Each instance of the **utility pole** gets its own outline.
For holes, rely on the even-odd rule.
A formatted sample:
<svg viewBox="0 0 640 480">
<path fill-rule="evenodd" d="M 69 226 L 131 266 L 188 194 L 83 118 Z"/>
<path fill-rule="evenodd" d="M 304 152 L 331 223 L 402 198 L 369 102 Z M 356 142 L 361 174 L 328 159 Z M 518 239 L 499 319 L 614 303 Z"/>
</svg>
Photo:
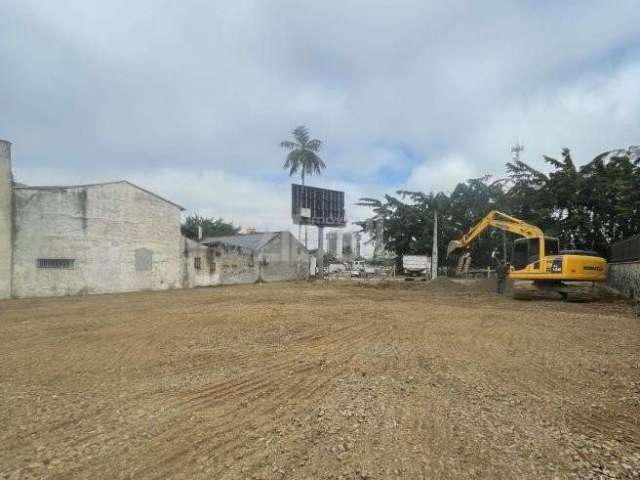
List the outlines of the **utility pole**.
<svg viewBox="0 0 640 480">
<path fill-rule="evenodd" d="M 517 162 L 520 161 L 520 153 L 525 150 L 524 145 L 519 142 L 519 137 L 516 141 L 515 146 L 514 144 L 511 148 L 512 156 L 513 160 Z"/>
<path fill-rule="evenodd" d="M 525 149 L 524 145 L 520 142 L 518 137 L 515 144 L 511 146 L 512 159 L 516 163 L 520 161 L 521 151 L 522 153 Z M 506 233 L 504 230 L 502 233 L 503 246 L 502 259 L 503 262 L 507 262 L 507 242 Z"/>
<path fill-rule="evenodd" d="M 432 280 L 437 278 L 438 274 L 438 225 L 437 210 L 434 210 L 434 227 L 433 232 L 432 253 L 432 257 L 431 274 Z"/>
</svg>

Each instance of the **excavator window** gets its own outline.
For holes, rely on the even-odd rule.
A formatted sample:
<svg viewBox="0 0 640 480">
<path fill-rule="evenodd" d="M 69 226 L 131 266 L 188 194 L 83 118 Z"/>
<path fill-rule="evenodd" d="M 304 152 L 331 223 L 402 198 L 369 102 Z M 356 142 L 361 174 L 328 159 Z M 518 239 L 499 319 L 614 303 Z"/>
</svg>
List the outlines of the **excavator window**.
<svg viewBox="0 0 640 480">
<path fill-rule="evenodd" d="M 531 238 L 529 239 L 519 239 L 514 242 L 512 260 L 513 267 L 517 270 L 523 269 L 530 264 L 534 264 L 540 260 L 540 254 L 539 250 L 540 246 L 540 238 Z"/>
<path fill-rule="evenodd" d="M 540 238 L 533 238 L 528 240 L 528 265 L 539 261 L 540 258 L 539 255 Z"/>
<path fill-rule="evenodd" d="M 545 256 L 555 255 L 559 255 L 559 242 L 557 238 L 545 237 Z"/>
<path fill-rule="evenodd" d="M 526 267 L 528 263 L 528 239 L 519 239 L 514 241 L 513 247 L 512 264 L 517 271 Z"/>
</svg>

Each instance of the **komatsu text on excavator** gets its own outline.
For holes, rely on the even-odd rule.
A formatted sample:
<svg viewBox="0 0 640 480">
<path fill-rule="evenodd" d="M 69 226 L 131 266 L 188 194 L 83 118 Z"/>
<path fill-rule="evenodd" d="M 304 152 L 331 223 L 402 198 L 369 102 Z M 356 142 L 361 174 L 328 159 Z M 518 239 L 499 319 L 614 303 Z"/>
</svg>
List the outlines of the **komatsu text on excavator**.
<svg viewBox="0 0 640 480">
<path fill-rule="evenodd" d="M 560 251 L 558 238 L 546 237 L 541 229 L 518 219 L 497 211 L 492 211 L 458 240 L 452 240 L 448 246 L 448 255 L 467 248 L 486 228 L 493 227 L 524 237 L 514 241 L 509 278 L 514 279 L 513 297 L 521 299 L 530 298 L 538 291 L 555 293 L 565 300 L 590 300 L 595 298 L 594 288 L 595 282 L 605 282 L 607 277 L 607 261 L 593 252 L 573 250 L 569 251 Z"/>
</svg>

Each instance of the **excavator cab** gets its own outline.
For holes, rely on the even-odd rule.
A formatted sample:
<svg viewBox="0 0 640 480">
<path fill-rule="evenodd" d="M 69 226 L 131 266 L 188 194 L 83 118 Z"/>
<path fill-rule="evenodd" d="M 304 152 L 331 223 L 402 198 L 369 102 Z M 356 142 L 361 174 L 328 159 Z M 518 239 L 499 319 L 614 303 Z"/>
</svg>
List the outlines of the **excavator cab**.
<svg viewBox="0 0 640 480">
<path fill-rule="evenodd" d="M 536 264 L 540 266 L 540 260 L 547 256 L 559 255 L 559 239 L 552 237 L 536 237 L 532 238 L 524 238 L 518 239 L 513 242 L 512 260 L 511 263 L 515 270 L 521 270 L 529 265 L 533 264 L 535 269 Z"/>
</svg>

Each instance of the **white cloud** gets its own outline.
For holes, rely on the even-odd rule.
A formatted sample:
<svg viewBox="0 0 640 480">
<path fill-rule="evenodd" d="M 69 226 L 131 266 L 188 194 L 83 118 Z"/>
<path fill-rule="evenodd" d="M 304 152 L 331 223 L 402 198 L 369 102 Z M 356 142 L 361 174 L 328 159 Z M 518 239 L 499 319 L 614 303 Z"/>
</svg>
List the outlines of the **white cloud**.
<svg viewBox="0 0 640 480">
<path fill-rule="evenodd" d="M 484 175 L 486 172 L 480 172 L 477 165 L 465 160 L 461 155 L 453 154 L 427 162 L 421 164 L 413 170 L 405 185 L 408 190 L 419 191 L 442 191 L 450 193 L 459 182 Z"/>
<path fill-rule="evenodd" d="M 284 228 L 289 220 L 288 179 L 281 167 L 285 155 L 278 145 L 300 123 L 325 142 L 323 154 L 329 170 L 313 184 L 344 188 L 351 204 L 361 196 L 378 195 L 398 189 L 451 189 L 458 181 L 488 173 L 501 174 L 512 142 L 519 136 L 526 145 L 525 158 L 540 166 L 542 154 L 558 154 L 562 147 L 571 147 L 578 162 L 586 162 L 600 151 L 640 143 L 640 35 L 636 0 L 567 2 L 451 2 L 412 0 L 390 2 L 324 1 L 301 5 L 293 0 L 227 2 L 187 1 L 182 2 L 70 0 L 62 3 L 31 0 L 6 0 L 0 18 L 0 137 L 13 141 L 16 172 L 39 183 L 71 183 L 128 178 L 193 209 L 259 228 Z M 347 210 L 355 221 L 368 213 L 350 204 Z M 379 170 L 394 172 L 392 180 L 383 180 Z M 409 171 L 407 182 L 397 180 Z"/>
<path fill-rule="evenodd" d="M 525 98 L 511 103 L 488 116 L 485 122 L 467 135 L 462 145 L 467 156 L 497 173 L 501 173 L 505 162 L 509 159 L 509 147 L 518 136 L 525 145 L 524 159 L 539 167 L 544 167 L 543 155 L 558 156 L 562 148 L 567 147 L 572 150 L 574 158 L 578 164 L 587 163 L 598 154 L 614 148 L 623 148 L 638 143 L 640 138 L 640 61 L 629 63 L 603 73 L 586 74 L 559 87 L 540 89 Z"/>
</svg>

